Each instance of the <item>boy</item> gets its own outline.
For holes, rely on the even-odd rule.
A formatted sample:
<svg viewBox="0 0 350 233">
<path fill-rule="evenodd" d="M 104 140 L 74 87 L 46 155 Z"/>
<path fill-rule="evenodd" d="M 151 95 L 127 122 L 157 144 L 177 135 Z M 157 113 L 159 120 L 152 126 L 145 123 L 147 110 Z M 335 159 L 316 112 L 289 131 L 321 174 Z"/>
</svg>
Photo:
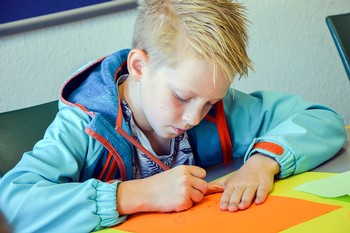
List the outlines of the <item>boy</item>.
<svg viewBox="0 0 350 233">
<path fill-rule="evenodd" d="M 141 3 L 136 23 L 132 49 L 119 51 L 107 57 L 91 63 L 81 69 L 67 80 L 61 92 L 59 111 L 55 119 L 46 132 L 43 140 L 39 141 L 31 152 L 26 152 L 17 166 L 5 175 L 0 185 L 1 195 L 1 205 L 6 215 L 16 229 L 31 232 L 70 231 L 85 232 L 119 224 L 126 220 L 126 215 L 138 212 L 156 211 L 163 212 L 186 210 L 201 200 L 207 193 L 223 191 L 220 207 L 223 211 L 234 211 L 247 209 L 253 201 L 258 204 L 263 203 L 272 188 L 275 176 L 282 178 L 311 169 L 334 155 L 345 142 L 345 132 L 342 120 L 337 114 L 323 106 L 305 102 L 296 96 L 272 92 L 259 92 L 249 95 L 230 89 L 233 77 L 246 75 L 251 64 L 246 52 L 247 35 L 245 18 L 242 7 L 237 3 L 226 1 L 149 0 Z M 243 156 L 246 163 L 232 175 L 213 184 L 203 181 L 205 168 Z"/>
</svg>

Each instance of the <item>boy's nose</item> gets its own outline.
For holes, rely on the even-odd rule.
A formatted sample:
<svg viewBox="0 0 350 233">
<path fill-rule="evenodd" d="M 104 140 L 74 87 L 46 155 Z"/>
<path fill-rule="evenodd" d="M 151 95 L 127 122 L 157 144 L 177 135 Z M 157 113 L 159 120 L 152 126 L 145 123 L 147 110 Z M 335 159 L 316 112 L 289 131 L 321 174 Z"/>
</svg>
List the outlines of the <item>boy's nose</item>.
<svg viewBox="0 0 350 233">
<path fill-rule="evenodd" d="M 183 120 L 187 122 L 189 125 L 194 126 L 198 124 L 201 120 L 201 109 L 198 109 L 194 107 L 189 107 L 189 108 L 183 115 Z"/>
</svg>

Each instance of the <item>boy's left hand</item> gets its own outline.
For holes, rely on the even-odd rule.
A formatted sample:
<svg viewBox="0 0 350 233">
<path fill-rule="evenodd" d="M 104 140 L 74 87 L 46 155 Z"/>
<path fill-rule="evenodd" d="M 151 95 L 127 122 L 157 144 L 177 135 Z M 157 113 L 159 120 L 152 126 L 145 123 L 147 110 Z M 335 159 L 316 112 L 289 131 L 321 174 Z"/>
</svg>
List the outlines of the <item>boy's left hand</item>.
<svg viewBox="0 0 350 233">
<path fill-rule="evenodd" d="M 223 210 L 227 210 L 233 212 L 246 209 L 251 205 L 254 200 L 256 204 L 261 204 L 266 200 L 268 193 L 272 190 L 274 181 L 274 175 L 279 173 L 279 164 L 273 159 L 260 154 L 255 154 L 247 160 L 247 161 L 240 169 L 229 175 L 221 178 L 209 184 L 207 194 L 223 191 L 220 204 L 220 208 Z"/>
</svg>

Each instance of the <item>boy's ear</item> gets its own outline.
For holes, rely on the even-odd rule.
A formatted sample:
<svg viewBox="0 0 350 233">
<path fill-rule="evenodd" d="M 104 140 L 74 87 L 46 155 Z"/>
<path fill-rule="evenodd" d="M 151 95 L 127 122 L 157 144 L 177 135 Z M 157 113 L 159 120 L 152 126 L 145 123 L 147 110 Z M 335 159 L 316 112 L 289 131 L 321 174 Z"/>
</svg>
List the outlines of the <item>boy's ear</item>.
<svg viewBox="0 0 350 233">
<path fill-rule="evenodd" d="M 143 73 L 145 64 L 146 64 L 147 59 L 147 55 L 143 50 L 137 49 L 132 49 L 129 54 L 128 57 L 127 64 L 129 73 L 132 78 L 139 80 L 142 78 Z"/>
</svg>

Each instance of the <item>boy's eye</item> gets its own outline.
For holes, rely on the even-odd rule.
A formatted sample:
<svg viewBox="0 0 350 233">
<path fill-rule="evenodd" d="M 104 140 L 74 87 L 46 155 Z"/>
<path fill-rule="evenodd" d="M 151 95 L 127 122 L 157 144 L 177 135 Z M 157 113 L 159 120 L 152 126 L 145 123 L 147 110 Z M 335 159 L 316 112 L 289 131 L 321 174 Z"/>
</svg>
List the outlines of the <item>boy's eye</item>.
<svg viewBox="0 0 350 233">
<path fill-rule="evenodd" d="M 174 94 L 175 98 L 180 102 L 183 103 L 187 103 L 191 100 L 189 99 L 185 99 L 181 97 L 175 93 Z"/>
</svg>

